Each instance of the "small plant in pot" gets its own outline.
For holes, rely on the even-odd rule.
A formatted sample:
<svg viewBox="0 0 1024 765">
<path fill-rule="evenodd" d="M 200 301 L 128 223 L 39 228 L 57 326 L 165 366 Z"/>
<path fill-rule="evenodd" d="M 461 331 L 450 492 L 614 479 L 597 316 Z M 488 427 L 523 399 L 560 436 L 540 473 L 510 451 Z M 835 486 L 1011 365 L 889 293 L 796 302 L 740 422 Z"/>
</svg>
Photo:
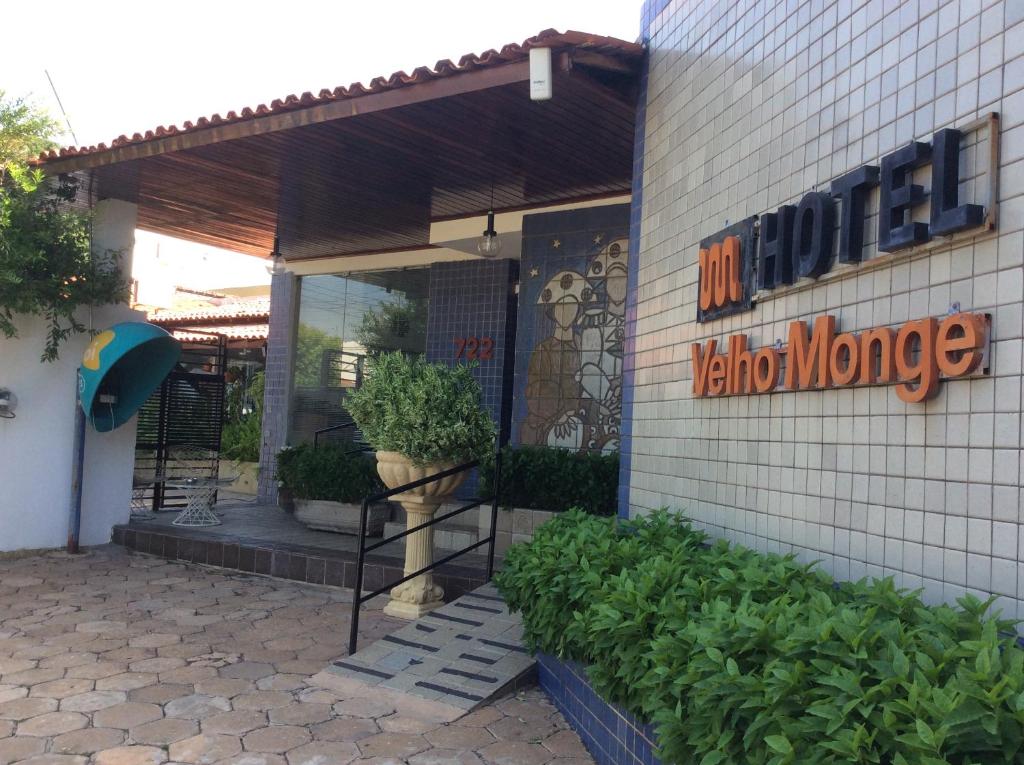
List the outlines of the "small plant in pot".
<svg viewBox="0 0 1024 765">
<path fill-rule="evenodd" d="M 352 446 L 327 444 L 317 448 L 310 444 L 284 449 L 277 456 L 277 479 L 293 498 L 296 519 L 313 529 L 344 533 L 358 533 L 362 499 L 368 495 L 379 492 L 382 488 L 372 456 L 352 451 Z M 379 505 L 371 505 L 368 520 L 368 535 L 379 536 L 388 517 L 388 507 Z"/>
<path fill-rule="evenodd" d="M 377 450 L 378 472 L 385 485 L 395 488 L 489 454 L 494 447 L 495 427 L 490 415 L 481 407 L 481 390 L 469 367 L 426 362 L 421 356 L 406 356 L 397 352 L 378 356 L 372 360 L 362 386 L 347 396 L 345 405 L 368 442 Z M 467 475 L 463 472 L 392 497 L 406 509 L 408 529 L 412 529 L 430 520 L 442 502 L 457 489 Z M 395 587 L 385 612 L 399 617 L 416 618 L 442 603 L 443 592 L 428 573 Z M 433 554 L 433 526 L 407 536 L 405 570 L 407 575 L 430 564 Z"/>
</svg>

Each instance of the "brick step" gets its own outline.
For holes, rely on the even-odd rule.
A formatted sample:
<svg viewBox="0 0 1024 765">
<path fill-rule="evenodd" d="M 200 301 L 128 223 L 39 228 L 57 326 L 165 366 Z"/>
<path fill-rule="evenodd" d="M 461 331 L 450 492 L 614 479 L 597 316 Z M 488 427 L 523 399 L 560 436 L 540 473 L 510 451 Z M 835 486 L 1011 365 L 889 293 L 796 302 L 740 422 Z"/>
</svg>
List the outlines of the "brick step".
<svg viewBox="0 0 1024 765">
<path fill-rule="evenodd" d="M 134 516 L 129 524 L 113 527 L 112 542 L 129 548 L 173 560 L 180 560 L 329 586 L 351 587 L 355 584 L 358 541 L 356 536 L 309 530 L 277 507 L 244 505 L 234 506 L 218 505 L 216 510 L 222 525 L 201 528 L 173 526 L 174 512 Z M 443 565 L 434 574 L 447 596 L 454 598 L 479 586 L 485 581 L 486 549 L 482 549 Z M 403 575 L 405 548 L 404 539 L 367 554 L 364 571 L 364 588 L 373 590 L 395 581 Z"/>
</svg>

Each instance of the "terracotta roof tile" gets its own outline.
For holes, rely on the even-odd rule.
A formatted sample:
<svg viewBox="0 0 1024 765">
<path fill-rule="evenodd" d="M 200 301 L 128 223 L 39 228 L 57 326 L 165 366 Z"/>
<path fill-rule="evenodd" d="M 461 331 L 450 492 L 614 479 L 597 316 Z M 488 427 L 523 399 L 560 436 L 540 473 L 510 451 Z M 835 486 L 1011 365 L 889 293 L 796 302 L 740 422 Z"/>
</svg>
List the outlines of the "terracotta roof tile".
<svg viewBox="0 0 1024 765">
<path fill-rule="evenodd" d="M 219 114 L 184 122 L 181 126 L 160 126 L 143 134 L 121 135 L 108 144 L 104 143 L 86 147 L 67 147 L 40 154 L 39 163 L 62 158 L 98 153 L 120 147 L 184 133 L 355 97 L 409 86 L 478 69 L 524 59 L 532 47 L 567 47 L 582 48 L 622 58 L 637 59 L 643 52 L 643 45 L 614 38 L 569 30 L 563 33 L 550 28 L 518 44 L 514 43 L 506 45 L 499 50 L 492 49 L 480 54 L 468 54 L 460 58 L 457 65 L 449 59 L 439 60 L 433 68 L 417 67 L 410 75 L 401 70 L 389 76 L 373 78 L 369 84 L 355 83 L 348 86 L 321 90 L 316 96 L 309 92 L 273 100 L 270 105 L 260 104 L 255 109 L 247 107 L 238 112 L 230 111 L 223 117 Z"/>
<path fill-rule="evenodd" d="M 148 321 L 158 325 L 167 325 L 198 322 L 199 321 L 244 319 L 255 319 L 268 320 L 270 312 L 270 298 L 257 298 L 250 300 L 229 303 L 222 305 L 179 310 L 167 310 L 159 309 L 148 314 Z"/>
<path fill-rule="evenodd" d="M 212 343 L 216 340 L 210 335 L 223 335 L 229 340 L 266 340 L 269 333 L 269 326 L 265 324 L 254 324 L 250 325 L 212 326 L 196 327 L 194 332 L 187 328 L 170 330 L 174 337 L 183 342 L 201 343 L 208 342 Z"/>
</svg>

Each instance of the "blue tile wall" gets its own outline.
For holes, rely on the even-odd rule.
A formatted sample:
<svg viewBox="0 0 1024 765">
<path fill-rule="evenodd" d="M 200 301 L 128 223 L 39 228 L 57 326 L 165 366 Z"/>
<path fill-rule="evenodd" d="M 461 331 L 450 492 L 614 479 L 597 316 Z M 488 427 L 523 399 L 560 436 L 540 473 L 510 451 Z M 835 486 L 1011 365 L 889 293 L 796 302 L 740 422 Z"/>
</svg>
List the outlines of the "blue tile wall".
<svg viewBox="0 0 1024 765">
<path fill-rule="evenodd" d="M 670 3 L 670 0 L 645 0 L 641 14 L 641 36 L 642 42 L 646 43 L 649 39 L 650 30 L 657 17 L 661 14 Z"/>
<path fill-rule="evenodd" d="M 508 428 L 507 413 L 503 415 L 503 405 L 511 367 L 516 310 L 514 287 L 518 274 L 518 262 L 509 259 L 465 261 L 433 264 L 430 271 L 429 300 L 426 354 L 428 361 L 454 363 L 466 360 L 457 358 L 456 337 L 490 337 L 494 343 L 491 360 L 480 360 L 473 373 L 483 389 L 483 403 L 500 427 Z"/>
<path fill-rule="evenodd" d="M 517 306 L 515 286 L 519 271 L 517 260 L 502 259 L 465 261 L 432 264 L 430 272 L 426 356 L 429 361 L 453 364 L 466 359 L 458 359 L 455 338 L 491 338 L 494 344 L 490 360 L 480 360 L 473 373 L 482 386 L 483 403 L 499 428 L 499 436 L 504 444 L 507 439 L 511 414 L 511 392 Z M 462 497 L 472 496 L 476 489 L 476 477 L 466 482 L 458 493 Z"/>
<path fill-rule="evenodd" d="M 648 66 L 645 60 L 639 85 L 635 123 L 632 189 L 629 230 L 629 250 L 623 371 L 623 388 L 619 483 L 618 492 L 618 515 L 623 518 L 629 518 L 629 497 L 632 450 L 632 425 L 634 394 L 635 362 L 635 348 L 639 271 L 639 256 L 642 214 L 647 92 L 648 86 Z M 669 0 L 646 0 L 642 8 L 641 25 L 641 41 L 646 45 L 649 40 L 651 27 L 655 19 L 669 4 Z"/>
<path fill-rule="evenodd" d="M 652 725 L 642 723 L 628 712 L 603 700 L 591 687 L 582 666 L 544 654 L 538 654 L 538 678 L 541 685 L 570 725 L 578 734 L 598 765 L 661 765 L 655 754 L 656 746 Z"/>
<path fill-rule="evenodd" d="M 655 755 L 656 745 L 652 726 L 642 723 L 629 713 L 603 700 L 591 687 L 581 666 L 540 653 L 537 658 L 540 683 L 581 739 L 599 765 L 661 765 Z M 629 490 L 632 443 L 631 437 L 637 306 L 637 289 L 642 212 L 647 90 L 648 80 L 646 63 L 641 77 L 636 111 L 632 192 L 628 226 L 629 243 L 623 369 L 622 418 L 620 441 L 619 515 L 626 518 L 629 513 Z M 641 41 L 647 44 L 655 19 L 669 5 L 669 0 L 645 0 L 641 16 Z"/>
</svg>

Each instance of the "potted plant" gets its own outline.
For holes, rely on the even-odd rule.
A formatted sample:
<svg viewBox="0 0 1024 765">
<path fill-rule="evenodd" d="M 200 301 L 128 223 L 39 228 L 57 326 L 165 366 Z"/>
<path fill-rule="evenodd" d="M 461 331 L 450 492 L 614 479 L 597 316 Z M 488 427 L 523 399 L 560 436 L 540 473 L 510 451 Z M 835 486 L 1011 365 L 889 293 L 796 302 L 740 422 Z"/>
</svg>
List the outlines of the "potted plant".
<svg viewBox="0 0 1024 765">
<path fill-rule="evenodd" d="M 358 533 L 359 529 L 362 498 L 381 490 L 382 486 L 377 476 L 373 459 L 365 454 L 351 452 L 351 448 L 340 445 L 324 445 L 317 448 L 309 443 L 293 448 L 282 449 L 277 456 L 277 476 L 283 488 L 287 489 L 293 498 L 295 519 L 314 529 L 344 533 Z M 389 507 L 380 505 L 371 505 L 369 509 L 367 531 L 370 536 L 380 536 L 389 514 Z"/>
<path fill-rule="evenodd" d="M 395 488 L 487 455 L 493 449 L 495 428 L 490 416 L 481 406 L 481 389 L 468 366 L 426 362 L 421 356 L 408 356 L 395 352 L 371 359 L 363 386 L 346 396 L 345 405 L 369 444 L 377 450 L 378 472 L 386 487 Z M 393 496 L 407 510 L 407 528 L 412 529 L 430 520 L 442 502 L 457 489 L 467 475 L 463 472 Z M 416 618 L 442 603 L 443 590 L 434 584 L 429 573 L 395 587 L 385 612 L 399 617 Z M 405 571 L 407 575 L 428 565 L 433 559 L 433 526 L 409 534 L 406 549 Z"/>
</svg>

